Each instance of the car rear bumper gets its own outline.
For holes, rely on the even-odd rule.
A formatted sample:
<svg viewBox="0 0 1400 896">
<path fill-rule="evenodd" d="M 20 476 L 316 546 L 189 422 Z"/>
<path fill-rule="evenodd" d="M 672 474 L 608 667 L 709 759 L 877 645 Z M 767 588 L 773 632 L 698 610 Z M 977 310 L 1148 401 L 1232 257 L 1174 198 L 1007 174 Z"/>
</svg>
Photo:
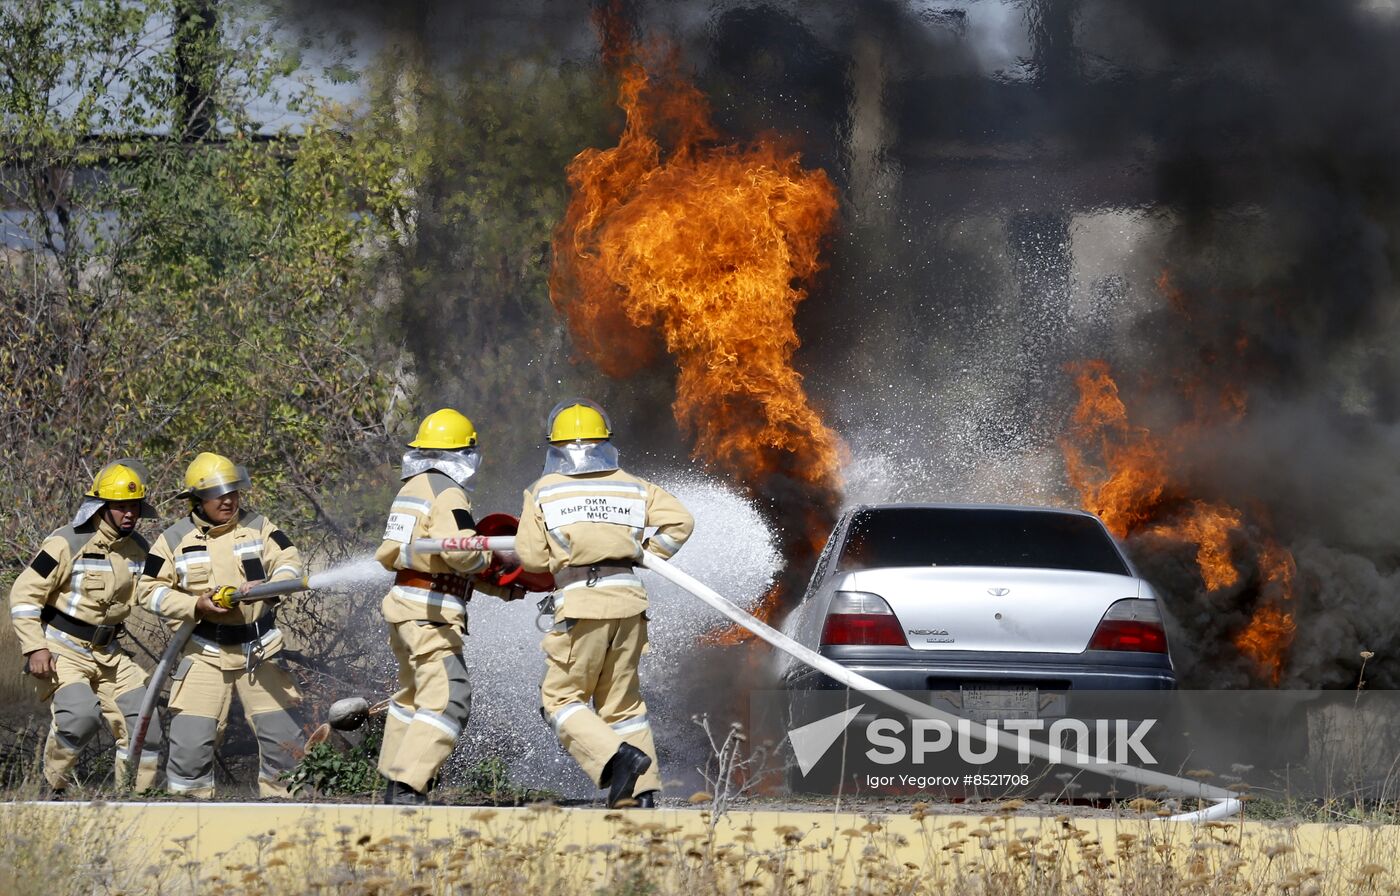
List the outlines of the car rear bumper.
<svg viewBox="0 0 1400 896">
<path fill-rule="evenodd" d="M 904 691 L 934 691 L 968 686 L 999 687 L 1036 687 L 1043 691 L 1175 690 L 1177 683 L 1168 659 L 1160 654 L 1133 654 L 1094 650 L 1074 655 L 977 652 L 950 652 L 910 659 L 906 650 L 899 656 L 881 655 L 881 648 L 827 647 L 821 654 L 886 688 Z M 845 687 L 822 673 L 795 664 L 783 675 L 784 687 L 793 690 L 827 690 Z"/>
</svg>

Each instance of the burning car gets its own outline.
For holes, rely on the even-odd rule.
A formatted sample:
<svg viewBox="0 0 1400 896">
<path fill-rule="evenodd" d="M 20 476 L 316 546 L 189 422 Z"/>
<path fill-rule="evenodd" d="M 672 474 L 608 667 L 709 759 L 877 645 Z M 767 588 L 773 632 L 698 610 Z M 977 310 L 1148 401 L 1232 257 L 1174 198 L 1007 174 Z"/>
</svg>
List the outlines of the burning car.
<svg viewBox="0 0 1400 896">
<path fill-rule="evenodd" d="M 820 557 L 805 595 L 784 626 L 790 637 L 892 690 L 932 692 L 933 705 L 972 719 L 1063 716 L 1072 691 L 1174 690 L 1176 681 L 1156 597 L 1097 517 L 1082 511 L 994 505 L 889 504 L 857 506 L 841 516 Z M 780 671 L 789 690 L 826 690 L 841 686 L 801 664 L 793 661 Z"/>
</svg>

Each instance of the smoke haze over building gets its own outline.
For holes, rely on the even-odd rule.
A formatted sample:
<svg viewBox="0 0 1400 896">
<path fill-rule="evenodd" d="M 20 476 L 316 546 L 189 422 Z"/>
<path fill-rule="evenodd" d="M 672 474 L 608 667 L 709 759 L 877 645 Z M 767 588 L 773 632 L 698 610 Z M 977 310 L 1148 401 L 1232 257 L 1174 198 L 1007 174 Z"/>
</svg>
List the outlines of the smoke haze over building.
<svg viewBox="0 0 1400 896">
<path fill-rule="evenodd" d="M 802 345 L 793 362 L 814 405 L 850 448 L 844 502 L 895 499 L 1080 504 L 1066 474 L 1061 443 L 1079 397 L 1068 364 L 1098 358 L 1111 368 L 1131 423 L 1164 441 L 1179 514 L 1191 499 L 1237 508 L 1244 522 L 1230 538 L 1241 579 L 1232 588 L 1206 589 L 1188 544 L 1130 535 L 1129 552 L 1158 585 L 1174 621 L 1173 645 L 1185 685 L 1238 686 L 1261 680 L 1232 644 L 1263 599 L 1255 563 L 1270 541 L 1290 551 L 1297 568 L 1289 610 L 1296 625 L 1281 668 L 1281 686 L 1353 687 L 1364 649 L 1373 686 L 1400 684 L 1400 610 L 1394 597 L 1400 506 L 1395 268 L 1400 222 L 1400 58 L 1394 53 L 1400 16 L 1389 2 L 1348 2 L 1288 7 L 1256 0 L 1204 5 L 1088 0 L 924 3 L 632 2 L 619 7 L 642 41 L 667 40 L 710 104 L 721 138 L 742 142 L 773 133 L 836 183 L 840 204 L 836 225 L 795 321 Z M 441 71 L 507 71 L 513 58 L 606 77 L 587 8 L 542 0 L 516 3 L 417 3 L 389 18 L 377 4 L 290 3 L 285 9 L 298 23 L 337 22 L 415 42 Z M 576 358 L 555 318 L 491 338 L 548 343 L 542 385 L 593 390 L 617 420 L 623 454 L 658 469 L 688 466 L 689 444 L 669 425 L 676 373 L 668 357 L 626 380 L 608 381 Z M 555 401 L 553 392 L 497 428 L 498 474 L 510 487 L 482 486 L 505 506 L 536 463 L 538 412 Z M 407 348 L 430 359 L 452 331 L 405 326 Z M 485 400 L 467 384 L 442 400 Z M 407 291 L 405 303 L 444 301 Z"/>
</svg>

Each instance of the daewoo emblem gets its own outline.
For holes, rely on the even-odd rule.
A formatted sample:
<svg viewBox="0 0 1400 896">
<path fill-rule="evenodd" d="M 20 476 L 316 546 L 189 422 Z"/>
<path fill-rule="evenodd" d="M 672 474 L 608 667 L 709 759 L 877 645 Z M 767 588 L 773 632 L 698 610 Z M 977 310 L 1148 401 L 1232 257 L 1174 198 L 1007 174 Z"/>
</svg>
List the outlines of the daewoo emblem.
<svg viewBox="0 0 1400 896">
<path fill-rule="evenodd" d="M 987 589 L 988 593 L 991 595 L 1000 597 L 1008 594 L 1010 589 L 1003 587 L 995 587 Z"/>
</svg>

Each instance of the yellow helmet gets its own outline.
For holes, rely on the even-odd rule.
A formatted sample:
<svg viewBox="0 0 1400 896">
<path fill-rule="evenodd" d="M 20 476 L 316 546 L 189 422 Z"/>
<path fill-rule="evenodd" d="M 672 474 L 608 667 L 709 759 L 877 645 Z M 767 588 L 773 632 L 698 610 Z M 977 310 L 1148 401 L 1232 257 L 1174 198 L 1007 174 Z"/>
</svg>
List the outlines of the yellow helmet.
<svg viewBox="0 0 1400 896">
<path fill-rule="evenodd" d="M 445 408 L 436 411 L 425 417 L 419 426 L 416 438 L 408 443 L 409 447 L 428 449 L 457 449 L 476 446 L 477 435 L 471 420 L 454 409 Z"/>
<path fill-rule="evenodd" d="M 209 452 L 201 452 L 189 465 L 185 474 L 185 490 L 176 497 L 194 498 L 202 501 L 219 497 L 234 491 L 251 488 L 251 482 L 245 468 L 235 465 L 226 457 Z"/>
<path fill-rule="evenodd" d="M 549 419 L 549 441 L 553 443 L 595 439 L 609 439 L 611 435 L 610 422 L 601 408 L 593 402 L 582 399 L 573 399 L 560 403 L 551 413 Z"/>
<path fill-rule="evenodd" d="M 118 501 L 141 500 L 146 496 L 146 487 L 140 474 L 130 466 L 119 462 L 114 462 L 101 469 L 96 475 L 86 497 L 100 499 L 106 501 Z"/>
</svg>

